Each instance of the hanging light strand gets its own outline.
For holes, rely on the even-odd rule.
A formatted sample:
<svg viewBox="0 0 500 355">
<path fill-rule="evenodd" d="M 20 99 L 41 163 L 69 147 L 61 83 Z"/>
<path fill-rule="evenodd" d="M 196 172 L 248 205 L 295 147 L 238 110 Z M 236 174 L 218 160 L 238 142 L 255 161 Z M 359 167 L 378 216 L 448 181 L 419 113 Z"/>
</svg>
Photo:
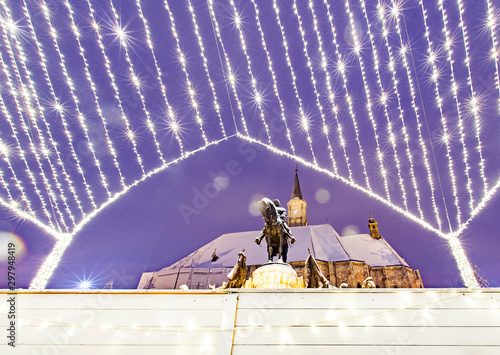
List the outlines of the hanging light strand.
<svg viewBox="0 0 500 355">
<path fill-rule="evenodd" d="M 398 81 L 396 77 L 397 74 L 396 69 L 396 64 L 393 53 L 392 47 L 389 42 L 389 32 L 385 15 L 385 9 L 379 1 L 377 7 L 380 21 L 382 25 L 382 34 L 388 54 L 389 62 L 388 68 L 391 73 L 392 86 L 392 90 L 397 100 L 398 116 L 401 122 L 402 126 L 403 137 L 406 144 L 406 148 L 407 156 L 410 156 L 408 140 L 408 136 L 403 114 L 404 110 L 403 111 L 398 85 L 397 86 Z M 392 145 L 393 143 L 396 150 L 397 142 L 397 136 L 392 127 L 392 123 L 388 123 L 390 134 L 389 139 Z M 407 195 L 403 179 L 400 179 L 399 183 L 402 192 L 403 202 L 406 209 L 408 209 Z M 401 174 L 401 164 L 395 152 L 395 157 L 398 173 Z M 418 198 L 417 198 L 418 206 L 420 206 Z M 413 173 L 413 167 L 412 170 L 412 175 Z"/>
<path fill-rule="evenodd" d="M 272 77 L 274 93 L 279 103 L 280 107 L 280 114 L 286 130 L 289 143 L 293 154 L 295 155 L 295 148 L 293 144 L 290 131 L 287 122 L 285 115 L 285 110 L 284 105 L 279 93 L 278 86 L 277 78 L 275 73 L 273 64 L 267 45 L 259 16 L 260 12 L 257 5 L 255 0 L 251 0 L 254 6 L 256 23 L 257 23 L 259 32 L 261 37 L 261 43 L 264 50 L 266 52 L 267 64 L 268 69 Z"/>
<path fill-rule="evenodd" d="M 94 147 L 89 135 L 89 129 L 85 121 L 86 119 L 81 110 L 79 100 L 76 94 L 74 84 L 67 70 L 67 64 L 63 54 L 62 53 L 59 46 L 59 38 L 56 29 L 53 27 L 50 12 L 45 0 L 42 0 L 42 12 L 47 23 L 50 29 L 49 32 L 54 48 L 58 54 L 61 70 L 62 68 L 62 73 L 65 79 L 65 83 L 68 89 L 76 110 L 78 120 L 88 143 L 88 147 L 92 155 L 94 164 L 98 170 L 102 186 L 105 190 L 108 197 L 112 195 L 109 189 L 109 185 L 106 177 L 101 167 L 101 164 L 96 155 Z"/>
<path fill-rule="evenodd" d="M 419 0 L 420 5 L 424 19 L 425 30 L 425 34 L 427 41 L 429 55 L 428 60 L 430 62 L 432 69 L 432 80 L 434 83 L 436 103 L 439 109 L 441 122 L 444 132 L 445 139 L 443 139 L 446 147 L 446 154 L 448 161 L 448 168 L 450 177 L 452 184 L 452 190 L 455 198 L 454 199 L 455 205 L 457 209 L 457 214 L 458 228 L 460 228 L 461 221 L 460 220 L 460 210 L 458 198 L 458 191 L 456 185 L 456 178 L 454 173 L 453 162 L 451 155 L 451 150 L 446 118 L 443 113 L 443 100 L 440 95 L 438 70 L 435 61 L 435 53 L 432 42 L 430 38 L 430 33 L 428 25 L 427 14 L 423 4 L 422 0 Z M 445 206 L 445 210 L 448 221 L 450 232 L 454 231 L 453 230 L 450 219 L 448 209 L 446 205 L 446 201 L 443 194 L 443 201 Z"/>
<path fill-rule="evenodd" d="M 103 43 L 103 38 L 100 32 L 100 28 L 96 20 L 95 11 L 90 1 L 86 1 L 88 6 L 92 20 L 92 26 L 95 32 L 97 38 L 97 42 L 103 56 L 105 63 L 106 72 L 110 80 L 109 82 L 112 87 L 114 92 L 114 96 L 117 101 L 121 114 L 124 124 L 125 122 L 127 136 L 130 137 L 133 133 L 129 120 L 126 115 L 124 109 L 123 104 L 120 98 L 120 93 L 118 85 L 116 83 L 115 76 L 111 70 L 111 62 L 108 56 L 105 51 L 105 47 Z M 135 156 L 138 164 L 140 168 L 143 176 L 145 174 L 145 170 L 143 164 L 143 159 L 139 153 L 137 149 L 137 145 L 135 139 L 130 139 Z"/>
<path fill-rule="evenodd" d="M 500 49 L 498 44 L 496 32 L 497 23 L 495 17 L 494 8 L 491 0 L 486 0 L 487 4 L 487 9 L 488 13 L 487 18 L 487 26 L 488 26 L 492 42 L 491 56 L 494 61 L 496 81 L 496 88 L 499 94 L 498 105 L 498 111 L 500 114 L 500 66 L 499 62 L 500 58 L 500 52 L 499 54 Z"/>
<path fill-rule="evenodd" d="M 257 87 L 257 80 L 253 73 L 252 66 L 252 62 L 247 50 L 247 46 L 246 42 L 242 28 L 242 23 L 241 16 L 238 12 L 235 5 L 233 0 L 230 0 L 235 20 L 235 24 L 238 31 L 240 43 L 240 47 L 246 59 L 248 73 L 251 79 L 251 84 L 255 102 L 258 108 L 260 117 L 265 129 L 266 134 L 268 143 L 272 146 L 270 131 L 265 118 L 265 114 L 263 109 L 262 96 Z"/>
<path fill-rule="evenodd" d="M 487 179 L 485 173 L 485 165 L 482 152 L 481 131 L 481 119 L 479 116 L 478 99 L 474 88 L 470 63 L 471 60 L 470 55 L 470 47 L 467 29 L 463 19 L 463 15 L 465 10 L 462 0 L 457 0 L 458 9 L 459 11 L 460 27 L 464 44 L 466 60 L 465 58 L 468 75 L 467 80 L 471 95 L 472 112 L 474 117 L 476 138 L 478 144 L 477 148 L 480 158 L 480 173 L 483 181 L 484 189 L 484 195 L 486 195 L 488 191 Z M 438 2 L 442 4 L 443 0 L 438 0 Z"/>
<path fill-rule="evenodd" d="M 317 37 L 322 39 L 320 41 L 318 38 L 320 45 L 320 50 L 322 58 L 322 67 L 324 71 L 326 78 L 326 83 L 332 110 L 334 118 L 337 128 L 337 134 L 346 164 L 350 181 L 353 181 L 352 172 L 350 168 L 350 162 L 349 157 L 346 150 L 346 141 L 343 135 L 343 133 L 338 115 L 338 107 L 335 101 L 335 94 L 331 83 L 332 81 L 328 67 L 327 57 L 324 50 L 322 37 Z M 318 22 L 313 10 L 314 19 L 314 23 L 317 28 Z M 329 21 L 333 21 L 333 19 L 328 12 Z M 329 10 L 329 5 L 326 0 L 324 2 Z M 332 25 L 332 22 L 329 24 Z"/>
<path fill-rule="evenodd" d="M 335 49 L 337 60 L 337 64 L 342 80 L 342 85 L 344 89 L 345 93 L 345 97 L 348 104 L 348 108 L 350 117 L 353 124 L 355 134 L 358 147 L 360 160 L 363 168 L 363 172 L 365 177 L 365 181 L 367 188 L 371 191 L 362 147 L 360 142 L 358 126 L 353 106 L 352 97 L 348 88 L 348 81 L 346 73 L 345 64 L 341 54 L 337 40 L 337 32 L 333 22 L 333 16 L 331 10 L 330 5 L 327 0 L 323 0 L 327 8 L 327 14 L 330 27 L 330 30 L 332 34 L 332 43 Z M 341 144 L 345 144 L 345 141 L 341 137 Z M 351 173 L 350 180 L 354 181 Z"/>
<path fill-rule="evenodd" d="M 41 44 L 37 39 L 30 13 L 26 5 L 25 0 L 23 0 L 23 12 L 28 21 L 28 28 L 32 38 L 36 45 L 37 50 L 36 51 L 41 60 L 40 64 L 43 70 L 45 79 L 50 89 L 51 94 L 54 101 L 54 106 L 61 119 L 61 123 L 63 124 L 65 135 L 68 141 L 72 158 L 75 160 L 77 166 L 77 170 L 82 178 L 83 183 L 89 199 L 93 207 L 97 207 L 94 200 L 93 194 L 87 181 L 83 170 L 81 167 L 80 162 L 76 154 L 75 148 L 66 118 L 59 99 L 55 93 L 52 81 L 48 73 L 47 64 L 47 57 L 44 52 Z"/>
<path fill-rule="evenodd" d="M 107 147 L 113 160 L 113 163 L 119 175 L 122 188 L 126 186 L 124 177 L 119 165 L 117 158 L 118 155 L 111 139 L 107 128 L 109 125 L 102 111 L 96 85 L 92 78 L 89 67 L 89 64 L 84 52 L 77 26 L 74 19 L 74 12 L 69 1 L 67 0 L 65 4 L 71 20 L 71 26 L 73 30 L 73 33 L 78 45 L 79 53 L 84 63 L 85 75 L 90 86 L 95 105 L 96 110 L 101 120 Z"/>
<path fill-rule="evenodd" d="M 383 181 L 387 199 L 389 202 L 391 200 L 387 176 L 387 170 L 384 165 L 383 155 L 380 146 L 377 128 L 377 124 L 374 117 L 372 109 L 373 103 L 371 99 L 371 93 L 366 74 L 364 62 L 361 53 L 361 42 L 356 32 L 354 17 L 350 9 L 349 1 L 346 0 L 346 10 L 349 17 L 350 27 L 354 42 L 354 49 L 361 71 L 364 89 L 367 101 L 367 106 L 369 118 L 373 129 L 376 146 L 377 157 L 380 167 L 380 171 Z M 399 178 L 401 181 L 401 176 L 399 173 Z M 316 17 L 314 18 L 316 23 Z"/>
<path fill-rule="evenodd" d="M 200 49 L 200 55 L 202 59 L 205 72 L 210 85 L 214 102 L 214 108 L 217 113 L 222 132 L 224 137 L 227 137 L 222 118 L 221 113 L 221 109 L 219 100 L 216 93 L 215 86 L 212 79 L 208 66 L 208 60 L 205 53 L 205 47 L 201 35 L 199 31 L 199 27 L 196 16 L 195 10 L 191 2 L 191 0 L 187 0 L 189 9 L 191 15 L 195 33 L 197 38 L 197 42 Z"/>
<path fill-rule="evenodd" d="M 461 113 L 460 102 L 458 98 L 458 92 L 459 88 L 455 79 L 455 72 L 453 64 L 452 52 L 452 44 L 450 36 L 450 32 L 448 29 L 448 24 L 446 11 L 443 5 L 443 2 L 439 1 L 438 3 L 441 12 L 444 25 L 443 31 L 445 35 L 445 46 L 449 65 L 451 73 L 451 85 L 457 111 L 457 123 L 459 130 L 460 141 L 462 145 L 463 162 L 465 167 L 465 174 L 467 178 L 467 190 L 469 194 L 469 214 L 474 210 L 474 201 L 471 178 L 469 173 L 470 169 L 468 161 L 468 153 L 465 141 L 465 132 Z"/>
<path fill-rule="evenodd" d="M 294 0 L 293 8 L 299 25 L 299 30 L 301 34 L 302 41 L 303 47 L 303 52 L 307 62 L 311 77 L 311 81 L 313 86 L 313 90 L 315 94 L 316 101 L 316 105 L 319 111 L 322 120 L 323 128 L 323 133 L 325 134 L 327 141 L 330 158 L 332 162 L 332 166 L 334 174 L 338 174 L 338 170 L 335 158 L 334 157 L 332 148 L 329 136 L 329 132 L 324 112 L 323 111 L 323 107 L 320 101 L 320 95 L 318 92 L 315 75 L 314 74 L 313 65 L 310 57 L 308 48 L 308 44 L 305 37 L 305 33 L 301 17 L 299 13 L 296 0 Z M 317 20 L 313 11 L 314 17 L 314 27 L 315 31 L 319 44 L 319 50 L 322 57 L 322 62 L 325 63 L 326 57 L 322 50 L 322 40 L 317 25 Z M 329 83 L 329 78 L 327 75 L 326 79 Z M 313 7 L 309 6 L 311 10 L 314 11 Z M 312 2 L 309 4 L 313 5 Z M 333 92 L 330 94 L 333 95 Z"/>
<path fill-rule="evenodd" d="M 304 122 L 303 127 L 305 131 L 313 159 L 314 164 L 317 165 L 318 163 L 313 149 L 311 136 L 310 135 L 307 121 L 307 117 L 304 111 L 303 106 L 302 100 L 299 95 L 297 86 L 296 81 L 296 76 L 292 64 L 289 53 L 289 49 L 285 32 L 284 28 L 281 22 L 280 15 L 280 10 L 277 3 L 277 0 L 273 0 L 273 6 L 276 16 L 276 20 L 281 32 L 282 40 L 285 51 L 286 60 L 291 73 L 292 81 L 296 98 L 299 104 L 300 119 Z"/>
<path fill-rule="evenodd" d="M 236 77 L 234 73 L 228 56 L 222 38 L 219 26 L 213 6 L 213 0 L 207 0 L 210 14 L 212 27 L 215 31 L 215 34 L 221 45 L 222 51 L 224 56 L 224 60 L 226 64 L 226 80 L 229 81 L 232 90 L 240 113 L 244 130 L 247 135 L 249 135 L 249 133 L 245 117 L 243 111 L 243 107 L 238 95 L 236 87 Z M 221 61 L 221 66 L 223 66 L 221 57 L 220 59 Z M 238 132 L 238 130 L 235 123 L 235 127 Z"/>
<path fill-rule="evenodd" d="M 402 57 L 403 64 L 410 89 L 412 99 L 411 104 L 417 118 L 418 113 L 416 109 L 415 98 L 413 95 L 413 85 L 409 70 L 409 65 L 406 56 L 407 49 L 409 45 L 405 44 L 403 40 L 400 28 L 400 14 L 398 4 L 395 0 L 392 0 L 392 11 L 396 19 L 396 23 L 395 27 L 397 32 L 400 45 L 400 52 L 402 52 Z M 411 178 L 416 198 L 417 208 L 422 219 L 424 218 L 420 200 L 420 193 L 415 173 L 412 155 L 410 148 L 410 138 L 404 117 L 404 112 L 401 107 L 401 114 L 400 116 L 403 129 L 404 140 L 406 144 L 406 151 L 408 162 L 409 160 Z M 400 102 L 399 89 L 397 92 L 398 102 Z M 419 124 L 418 119 L 417 120 L 417 124 Z"/>
<path fill-rule="evenodd" d="M 180 43 L 179 35 L 178 35 L 174 18 L 167 1 L 165 0 L 164 3 L 165 9 L 167 10 L 171 24 L 171 30 L 176 40 L 177 53 L 180 57 L 181 66 L 184 74 L 190 100 L 191 106 L 195 113 L 196 118 L 196 122 L 201 132 L 205 145 L 209 144 L 209 142 L 205 132 L 203 128 L 204 123 L 203 119 L 200 114 L 199 105 L 197 100 L 195 91 L 187 69 L 186 58 L 185 53 L 182 51 Z"/>
<path fill-rule="evenodd" d="M 146 124 L 153 138 L 153 139 L 159 159 L 161 160 L 162 164 L 165 164 L 166 162 L 157 137 L 157 133 L 150 113 L 146 105 L 146 101 L 142 91 L 141 86 L 140 80 L 136 73 L 135 67 L 131 59 L 128 49 L 129 45 L 124 37 L 119 36 L 119 43 L 124 50 L 125 58 L 128 64 L 128 68 L 130 73 L 130 78 L 140 98 L 141 106 L 146 116 Z M 112 19 L 114 25 L 120 32 L 121 30 L 119 19 L 119 16 L 113 4 L 113 0 L 109 0 L 110 5 L 113 14 Z M 134 132 L 130 130 L 128 133 L 130 141 L 136 139 Z"/>
<path fill-rule="evenodd" d="M 183 155 L 184 153 L 184 149 L 180 135 L 179 137 L 178 123 L 176 119 L 174 111 L 167 97 L 166 90 L 166 85 L 162 79 L 162 72 L 155 54 L 153 42 L 151 38 L 151 32 L 147 21 L 143 13 L 141 4 L 140 0 L 136 0 L 136 4 L 138 8 L 139 13 L 139 17 L 141 18 L 145 31 L 147 43 L 153 58 L 157 75 L 158 82 L 160 86 L 162 95 L 167 109 L 167 115 L 170 121 L 170 125 L 180 148 L 180 154 Z"/>
</svg>

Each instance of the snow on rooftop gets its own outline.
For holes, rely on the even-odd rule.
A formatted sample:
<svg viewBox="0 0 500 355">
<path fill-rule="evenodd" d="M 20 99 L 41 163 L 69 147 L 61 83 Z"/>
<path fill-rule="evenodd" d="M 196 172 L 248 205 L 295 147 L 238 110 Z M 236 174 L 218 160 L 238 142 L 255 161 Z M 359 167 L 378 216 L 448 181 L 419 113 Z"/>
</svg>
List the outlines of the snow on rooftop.
<svg viewBox="0 0 500 355">
<path fill-rule="evenodd" d="M 372 266 L 390 266 L 401 265 L 408 266 L 404 260 L 397 254 L 383 238 L 375 239 L 367 234 L 341 236 L 328 224 L 291 227 L 292 232 L 297 241 L 289 249 L 287 262 L 305 261 L 308 255 L 308 247 L 316 259 L 322 261 L 360 261 Z M 260 265 L 267 262 L 266 243 L 264 239 L 259 247 L 253 240 L 261 234 L 261 230 L 224 234 L 175 263 L 162 270 L 170 270 L 187 267 L 198 268 L 232 268 L 238 260 L 238 253 L 245 248 L 246 261 L 247 265 Z M 219 258 L 214 262 L 210 261 L 215 250 Z"/>
</svg>

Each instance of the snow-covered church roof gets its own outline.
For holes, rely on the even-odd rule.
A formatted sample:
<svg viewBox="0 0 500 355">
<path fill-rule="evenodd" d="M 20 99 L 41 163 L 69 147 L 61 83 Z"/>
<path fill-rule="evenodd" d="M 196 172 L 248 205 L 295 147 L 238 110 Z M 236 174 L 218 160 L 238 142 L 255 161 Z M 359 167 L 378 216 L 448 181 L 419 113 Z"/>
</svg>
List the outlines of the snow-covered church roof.
<svg viewBox="0 0 500 355">
<path fill-rule="evenodd" d="M 387 242 L 384 238 L 376 239 L 367 234 L 340 236 L 329 224 L 294 227 L 290 228 L 297 241 L 289 248 L 287 262 L 305 261 L 308 255 L 308 247 L 317 261 L 355 261 L 364 262 L 372 267 L 389 266 L 409 266 Z M 238 252 L 245 248 L 246 261 L 247 265 L 260 265 L 267 262 L 266 243 L 264 239 L 259 247 L 253 240 L 260 235 L 261 231 L 249 231 L 245 232 L 224 234 L 177 262 L 162 270 L 170 270 L 184 268 L 232 268 L 238 260 Z M 215 250 L 218 257 L 216 261 L 212 262 L 212 256 Z"/>
</svg>

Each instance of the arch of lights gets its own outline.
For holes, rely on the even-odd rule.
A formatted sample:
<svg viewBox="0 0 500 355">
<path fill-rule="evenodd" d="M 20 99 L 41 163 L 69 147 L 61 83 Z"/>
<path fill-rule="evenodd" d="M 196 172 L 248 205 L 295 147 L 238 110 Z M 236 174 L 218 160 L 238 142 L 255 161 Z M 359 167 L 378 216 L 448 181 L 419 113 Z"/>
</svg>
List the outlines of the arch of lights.
<svg viewBox="0 0 500 355">
<path fill-rule="evenodd" d="M 420 1 L 378 0 L 241 1 L 229 0 L 147 2 L 139 0 L 124 3 L 116 0 L 14 1 L 0 0 L 0 205 L 20 218 L 30 221 L 54 237 L 57 242 L 29 287 L 43 289 L 69 244 L 86 223 L 136 185 L 169 166 L 226 139 L 241 139 L 260 145 L 358 189 L 447 240 L 466 286 L 479 287 L 473 271 L 460 242 L 460 234 L 485 206 L 500 186 L 500 169 L 495 164 L 495 135 L 500 117 L 500 9 L 490 0 L 475 1 L 457 0 Z"/>
</svg>

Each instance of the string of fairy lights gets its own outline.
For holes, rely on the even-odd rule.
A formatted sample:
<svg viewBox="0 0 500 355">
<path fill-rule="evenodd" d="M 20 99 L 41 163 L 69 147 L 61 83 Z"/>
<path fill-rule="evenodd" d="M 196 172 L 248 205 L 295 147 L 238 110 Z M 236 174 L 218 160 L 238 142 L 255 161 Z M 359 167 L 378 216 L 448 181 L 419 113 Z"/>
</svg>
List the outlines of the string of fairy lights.
<svg viewBox="0 0 500 355">
<path fill-rule="evenodd" d="M 500 10 L 492 0 L 484 0 L 479 7 L 466 0 L 439 1 L 436 7 L 426 0 L 412 6 L 393 0 L 373 2 L 346 0 L 334 7 L 328 0 L 252 2 L 228 0 L 146 2 L 135 0 L 133 7 L 124 7 L 115 0 L 105 2 L 65 0 L 61 7 L 44 0 L 38 3 L 0 1 L 0 204 L 8 211 L 39 226 L 57 239 L 56 246 L 33 281 L 32 288 L 44 288 L 70 242 L 97 214 L 148 177 L 219 142 L 235 137 L 266 146 L 273 153 L 286 156 L 355 188 L 384 203 L 411 220 L 447 239 L 467 286 L 478 286 L 460 241 L 460 234 L 498 190 L 499 180 L 494 162 L 493 123 L 500 115 L 500 93 L 498 27 Z M 494 78 L 488 86 L 483 78 Z"/>
</svg>

